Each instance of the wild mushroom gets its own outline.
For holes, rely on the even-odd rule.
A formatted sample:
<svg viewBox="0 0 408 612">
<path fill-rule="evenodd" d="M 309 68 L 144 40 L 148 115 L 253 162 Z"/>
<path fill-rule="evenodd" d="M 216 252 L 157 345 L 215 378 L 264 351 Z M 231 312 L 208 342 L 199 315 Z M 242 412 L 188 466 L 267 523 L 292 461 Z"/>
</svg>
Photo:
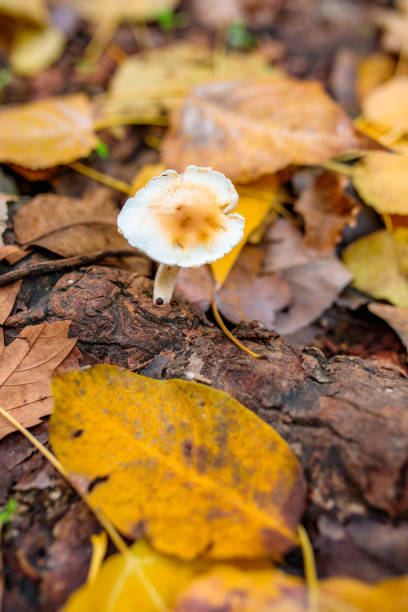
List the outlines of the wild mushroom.
<svg viewBox="0 0 408 612">
<path fill-rule="evenodd" d="M 229 212 L 235 208 L 238 201 L 238 195 L 231 181 L 222 174 L 209 168 L 188 166 L 182 175 L 171 169 L 151 180 L 131 198 L 127 200 L 118 217 L 118 228 L 131 245 L 146 253 L 149 257 L 159 262 L 154 285 L 153 299 L 157 304 L 168 303 L 172 297 L 178 272 L 180 267 L 195 267 L 217 260 L 232 249 L 242 238 L 245 220 L 241 215 Z"/>
</svg>

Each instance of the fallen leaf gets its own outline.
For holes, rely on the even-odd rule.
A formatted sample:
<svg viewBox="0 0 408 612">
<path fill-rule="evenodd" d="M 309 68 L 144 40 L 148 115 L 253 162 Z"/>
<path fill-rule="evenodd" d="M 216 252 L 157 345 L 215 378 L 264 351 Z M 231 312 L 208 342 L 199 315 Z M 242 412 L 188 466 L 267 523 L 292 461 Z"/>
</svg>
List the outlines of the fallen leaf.
<svg viewBox="0 0 408 612">
<path fill-rule="evenodd" d="M 244 183 L 286 167 L 290 164 L 320 164 L 347 153 L 381 147 L 356 130 L 352 121 L 344 112 L 324 91 L 320 83 L 303 81 L 280 76 L 273 79 L 244 82 L 218 82 L 197 87 L 186 98 L 182 107 L 173 114 L 171 128 L 163 143 L 162 155 L 165 165 L 180 170 L 190 164 L 211 166 L 227 175 L 232 181 Z"/>
<path fill-rule="evenodd" d="M 203 2 L 200 0 L 193 0 L 192 6 L 195 16 L 201 24 L 208 27 L 217 29 L 238 23 L 244 23 L 256 28 L 263 27 L 267 24 L 272 25 L 275 17 L 284 4 L 285 0 L 247 0 L 224 0 L 220 2 L 216 0 L 207 0 Z"/>
<path fill-rule="evenodd" d="M 61 56 L 65 48 L 67 42 L 66 37 L 61 30 L 51 25 L 42 29 L 18 29 L 13 38 L 12 45 L 9 57 L 10 64 L 15 73 L 25 76 L 32 76 L 53 65 Z"/>
<path fill-rule="evenodd" d="M 397 0 L 396 5 L 401 10 L 386 10 L 382 9 L 375 11 L 374 16 L 376 23 L 384 29 L 382 40 L 382 45 L 387 50 L 396 53 L 401 53 L 405 55 L 408 53 L 408 6 L 405 0 Z"/>
<path fill-rule="evenodd" d="M 152 49 L 134 57 L 130 57 L 122 62 L 111 81 L 102 109 L 104 116 L 128 115 L 142 120 L 161 115 L 179 106 L 191 88 L 200 84 L 215 80 L 266 77 L 277 73 L 260 54 L 231 52 L 221 57 L 208 48 L 185 42 L 179 42 L 169 46 Z"/>
<path fill-rule="evenodd" d="M 174 604 L 178 594 L 205 565 L 201 563 L 187 563 L 162 555 L 151 548 L 145 540 L 140 540 L 131 547 L 129 555 L 117 554 L 110 557 L 106 560 L 93 582 L 82 587 L 71 596 L 60 612 L 88 612 L 95 610 L 102 612 L 135 612 L 135 604 L 139 612 L 157 612 L 157 607 L 150 597 L 145 585 L 140 577 L 140 568 L 144 573 L 146 578 L 157 592 L 164 604 L 166 609 Z"/>
<path fill-rule="evenodd" d="M 79 15 L 86 20 L 94 22 L 111 21 L 120 23 L 122 20 L 135 21 L 142 21 L 154 19 L 165 9 L 171 10 L 175 8 L 180 0 L 80 0 L 70 0 L 69 3 L 71 7 L 75 8 Z M 66 3 L 66 0 L 62 3 Z"/>
<path fill-rule="evenodd" d="M 22 249 L 17 245 L 4 245 L 0 247 L 0 261 L 4 259 L 11 265 L 18 262 L 29 254 L 29 252 Z"/>
<path fill-rule="evenodd" d="M 289 286 L 280 274 L 261 275 L 261 269 L 264 252 L 260 247 L 246 246 L 243 250 L 224 285 L 216 296 L 217 305 L 221 313 L 231 322 L 237 324 L 241 321 L 250 321 L 255 320 L 260 321 L 267 329 L 274 329 L 277 313 L 291 304 L 291 296 Z"/>
<path fill-rule="evenodd" d="M 147 164 L 140 169 L 137 173 L 131 184 L 132 192 L 134 194 L 145 186 L 148 181 L 154 177 L 159 175 L 163 173 L 166 169 L 164 165 L 160 163 L 154 164 Z"/>
<path fill-rule="evenodd" d="M 269 229 L 266 237 L 267 245 L 263 269 L 265 273 L 275 273 L 280 272 L 282 280 L 288 284 L 290 291 L 290 306 L 283 312 L 278 312 L 273 326 L 274 330 L 281 334 L 290 334 L 304 327 L 318 318 L 334 301 L 339 294 L 350 282 L 352 278 L 349 272 L 333 253 L 322 254 L 306 246 L 301 233 L 284 219 L 280 219 Z"/>
<path fill-rule="evenodd" d="M 353 223 L 359 209 L 356 201 L 344 192 L 349 182 L 347 177 L 334 172 L 322 172 L 304 189 L 295 204 L 295 210 L 303 216 L 305 227 L 305 245 L 321 252 L 332 252 L 336 244 L 341 240 L 344 227 Z"/>
<path fill-rule="evenodd" d="M 386 321 L 399 337 L 408 351 L 408 307 L 403 308 L 373 302 L 368 305 L 368 309 L 374 314 Z"/>
<path fill-rule="evenodd" d="M 196 268 L 181 268 L 178 275 L 176 285 L 176 295 L 179 294 L 204 312 L 208 310 L 211 304 L 212 286 L 212 278 L 207 266 L 203 266 Z"/>
<path fill-rule="evenodd" d="M 404 76 L 400 76 L 392 79 L 379 86 L 367 95 L 362 104 L 363 115 L 367 120 L 391 130 L 397 130 L 401 136 L 408 132 L 408 77 Z"/>
<path fill-rule="evenodd" d="M 24 427 L 31 427 L 41 422 L 41 418 L 52 411 L 53 401 L 51 394 L 50 383 L 51 374 L 68 355 L 76 344 L 76 339 L 68 338 L 69 321 L 61 321 L 49 324 L 44 323 L 39 325 L 25 327 L 14 341 L 4 348 L 0 355 L 0 405 L 13 415 Z M 13 426 L 0 415 L 0 439 L 14 430 Z"/>
<path fill-rule="evenodd" d="M 48 13 L 45 0 L 0 0 L 0 13 L 5 15 L 14 19 L 24 19 L 33 23 L 41 26 L 46 24 L 48 19 Z"/>
<path fill-rule="evenodd" d="M 92 507 L 101 508 L 109 520 L 128 537 L 138 537 L 142 531 L 158 550 L 186 559 L 202 555 L 214 559 L 238 557 L 251 558 L 270 556 L 277 558 L 296 542 L 296 526 L 303 509 L 304 485 L 301 469 L 289 447 L 276 432 L 226 393 L 196 383 L 179 380 L 156 381 L 113 366 L 103 365 L 53 379 L 55 407 L 52 419 L 50 439 L 54 451 Z"/>
<path fill-rule="evenodd" d="M 100 188 L 84 199 L 76 199 L 54 194 L 41 194 L 36 196 L 28 203 L 19 209 L 14 218 L 14 229 L 18 242 L 22 245 L 35 245 L 41 247 L 65 257 L 91 253 L 103 250 L 132 250 L 128 243 L 117 231 L 117 218 L 118 210 L 109 193 L 105 188 Z M 139 256 L 125 258 L 124 266 L 145 275 L 149 275 L 151 266 L 147 258 L 139 254 Z M 135 249 L 135 253 L 140 253 Z"/>
<path fill-rule="evenodd" d="M 370 93 L 380 85 L 393 77 L 396 65 L 394 59 L 385 53 L 374 53 L 360 60 L 358 65 L 356 86 L 356 90 L 359 101 L 362 103 L 369 93 Z"/>
<path fill-rule="evenodd" d="M 222 610 L 230 610 L 234 612 L 307 612 L 310 608 L 307 586 L 302 579 L 284 573 L 278 570 L 253 570 L 244 572 L 232 567 L 225 566 L 215 569 L 202 577 L 196 578 L 180 595 L 172 612 L 216 612 Z M 389 579 L 374 585 L 368 584 L 349 578 L 330 578 L 319 581 L 318 602 L 319 612 L 390 612 L 401 612 L 408 604 L 408 578 L 404 577 Z"/>
<path fill-rule="evenodd" d="M 246 186 L 236 186 L 239 196 L 239 200 L 235 210 L 245 218 L 245 225 L 243 237 L 239 243 L 228 253 L 225 256 L 211 264 L 211 268 L 216 282 L 217 289 L 221 288 L 229 274 L 243 247 L 254 230 L 259 227 L 272 207 L 278 191 L 278 181 L 274 175 L 268 175 Z"/>
<path fill-rule="evenodd" d="M 15 107 L 9 107 L 0 112 L 0 131 L 2 135 L 0 146 L 0 161 L 14 163 L 33 170 L 46 168 L 61 164 L 68 163 L 90 154 L 97 144 L 98 140 L 93 130 L 92 106 L 87 97 L 81 93 L 68 96 L 51 98 L 32 102 Z"/>
<path fill-rule="evenodd" d="M 352 178 L 353 183 L 360 196 L 366 203 L 374 208 L 381 214 L 408 215 L 408 185 L 407 181 L 408 165 L 408 146 L 394 153 L 373 152 L 368 154 L 354 166 Z"/>
<path fill-rule="evenodd" d="M 401 227 L 392 232 L 382 230 L 368 235 L 354 242 L 347 247 L 343 254 L 344 263 L 354 277 L 353 286 L 377 299 L 385 299 L 396 306 L 408 307 L 408 228 Z"/>
</svg>

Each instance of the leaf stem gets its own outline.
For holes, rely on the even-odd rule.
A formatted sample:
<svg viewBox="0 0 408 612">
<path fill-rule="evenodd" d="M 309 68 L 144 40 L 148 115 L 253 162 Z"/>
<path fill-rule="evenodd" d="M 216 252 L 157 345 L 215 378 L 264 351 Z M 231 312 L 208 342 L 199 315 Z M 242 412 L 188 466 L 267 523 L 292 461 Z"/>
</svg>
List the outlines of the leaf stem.
<svg viewBox="0 0 408 612">
<path fill-rule="evenodd" d="M 261 355 L 255 353 L 246 347 L 236 338 L 232 334 L 225 325 L 218 310 L 214 296 L 213 296 L 211 300 L 212 311 L 215 318 L 219 326 L 226 336 L 235 344 L 242 350 L 251 356 L 255 358 L 261 358 Z"/>
<path fill-rule="evenodd" d="M 68 164 L 69 167 L 82 174 L 98 182 L 108 186 L 116 189 L 124 193 L 129 196 L 133 195 L 132 188 L 129 184 L 122 181 L 109 176 L 94 169 L 78 161 Z"/>
<path fill-rule="evenodd" d="M 308 595 L 309 603 L 308 608 L 309 612 L 319 612 L 319 583 L 315 563 L 313 549 L 306 531 L 302 525 L 298 525 L 298 533 L 303 556 L 306 582 L 308 587 Z"/>
</svg>

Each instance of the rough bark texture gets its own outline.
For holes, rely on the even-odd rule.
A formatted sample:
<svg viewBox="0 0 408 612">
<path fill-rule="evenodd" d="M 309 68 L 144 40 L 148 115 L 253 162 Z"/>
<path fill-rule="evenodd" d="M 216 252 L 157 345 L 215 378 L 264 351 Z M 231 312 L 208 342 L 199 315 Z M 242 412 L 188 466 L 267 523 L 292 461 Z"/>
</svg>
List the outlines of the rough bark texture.
<svg viewBox="0 0 408 612">
<path fill-rule="evenodd" d="M 398 367 L 351 357 L 337 357 L 327 360 L 318 349 L 295 350 L 275 334 L 253 325 L 238 326 L 234 332 L 249 348 L 262 355 L 262 359 L 254 359 L 236 347 L 197 310 L 182 299 L 176 298 L 172 304 L 159 306 L 152 303 L 152 281 L 122 270 L 96 266 L 64 275 L 49 293 L 38 302 L 32 300 L 30 309 L 11 316 L 6 322 L 6 338 L 12 339 L 23 325 L 65 319 L 72 320 L 70 335 L 77 336 L 84 363 L 111 362 L 154 378 L 180 377 L 199 381 L 228 392 L 271 425 L 287 440 L 303 465 L 309 488 L 305 522 L 313 539 L 320 575 L 344 573 L 368 580 L 408 571 L 408 380 Z M 47 498 L 54 521 L 49 520 L 44 506 L 34 515 L 31 530 L 46 539 L 44 567 L 38 566 L 39 557 L 33 553 L 37 578 L 29 583 L 42 598 L 43 610 L 54 610 L 69 590 L 66 584 L 58 588 L 53 584 L 52 571 L 69 574 L 70 554 L 58 548 L 54 532 L 63 532 L 67 524 L 81 524 L 82 543 L 95 527 L 91 518 L 84 519 L 71 507 L 67 515 L 67 502 L 75 498 L 58 478 L 46 487 L 23 490 L 17 485 L 23 474 L 35 471 L 42 460 L 18 434 L 12 434 L 0 446 L 0 465 L 7 465 L 7 471 L 1 479 L 0 500 L 17 489 L 17 496 L 35 495 L 36 509 L 43 495 Z M 24 568 L 15 556 L 16 550 L 31 551 L 22 517 L 6 533 L 6 565 L 20 572 L 20 598 Z M 70 588 L 85 578 L 88 549 L 74 541 L 77 569 Z M 16 587 L 6 592 L 5 611 L 30 609 L 16 606 L 13 596 L 17 597 Z M 45 438 L 45 424 L 35 429 Z M 288 563 L 294 565 L 300 560 L 293 554 Z M 56 485 L 60 497 L 52 498 Z M 8 576 L 9 587 L 17 579 Z"/>
</svg>

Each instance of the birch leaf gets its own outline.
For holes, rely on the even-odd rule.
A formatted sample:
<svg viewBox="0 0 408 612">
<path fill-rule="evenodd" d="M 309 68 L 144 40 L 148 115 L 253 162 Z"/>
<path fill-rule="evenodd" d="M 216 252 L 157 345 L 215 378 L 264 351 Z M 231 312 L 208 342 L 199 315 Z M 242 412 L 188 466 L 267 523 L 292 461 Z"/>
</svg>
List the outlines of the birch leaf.
<svg viewBox="0 0 408 612">
<path fill-rule="evenodd" d="M 273 429 L 227 394 L 200 384 L 180 380 L 156 381 L 113 366 L 103 365 L 57 377 L 52 384 L 55 401 L 50 438 L 53 449 L 92 507 L 101 508 L 112 523 L 128 537 L 137 537 L 143 532 L 159 551 L 186 559 L 192 559 L 200 555 L 215 559 L 238 557 L 254 558 L 268 556 L 278 558 L 296 542 L 296 526 L 303 509 L 304 483 L 300 466 L 288 446 Z"/>
<path fill-rule="evenodd" d="M 92 107 L 87 97 L 81 93 L 68 96 L 51 98 L 32 102 L 16 107 L 9 107 L 0 113 L 0 162 L 13 163 L 34 170 L 47 168 L 60 164 L 65 164 L 88 155 L 96 147 L 98 140 L 93 129 Z"/>
</svg>

